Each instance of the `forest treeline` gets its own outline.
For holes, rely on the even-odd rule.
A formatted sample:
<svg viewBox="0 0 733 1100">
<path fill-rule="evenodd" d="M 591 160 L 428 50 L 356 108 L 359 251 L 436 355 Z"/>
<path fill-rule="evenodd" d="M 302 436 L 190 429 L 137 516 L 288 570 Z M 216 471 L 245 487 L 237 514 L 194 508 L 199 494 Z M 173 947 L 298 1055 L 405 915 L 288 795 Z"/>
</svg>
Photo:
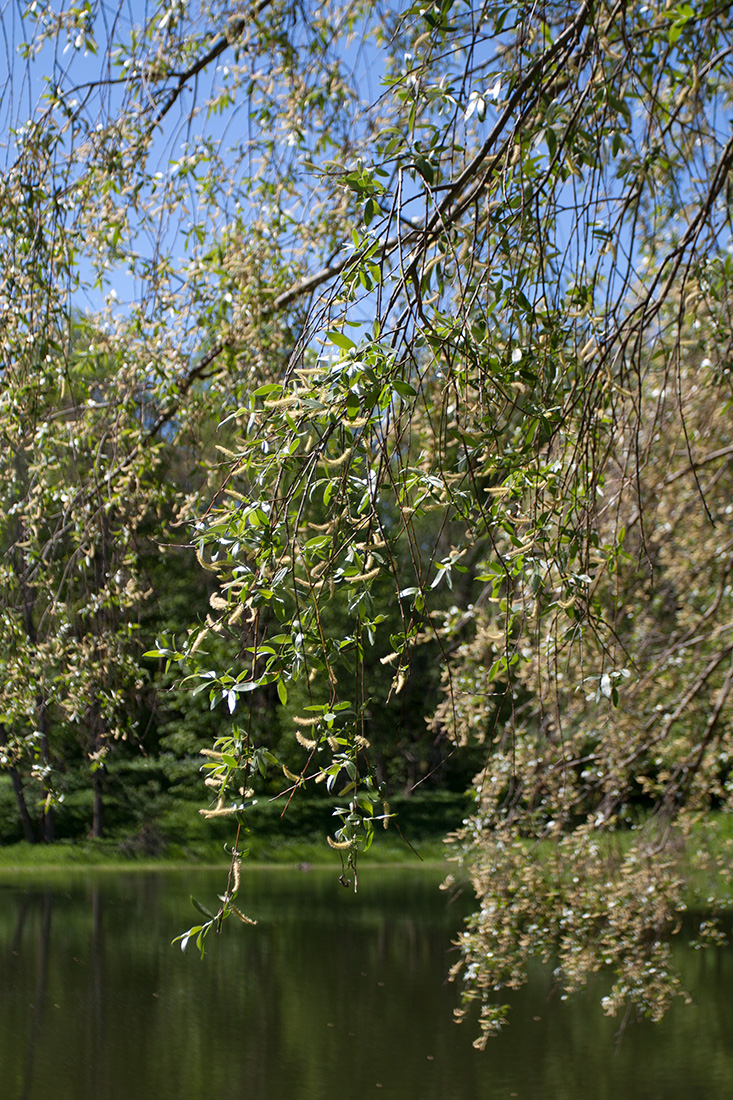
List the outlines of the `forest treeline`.
<svg viewBox="0 0 733 1100">
<path fill-rule="evenodd" d="M 125 845 L 158 852 L 186 837 L 228 839 L 225 825 L 204 827 L 196 811 L 207 803 L 200 752 L 237 725 L 226 699 L 192 691 L 181 683 L 183 671 L 147 654 L 161 637 L 184 639 L 210 620 L 221 599 L 215 575 L 203 566 L 191 539 L 193 518 L 205 514 L 227 474 L 228 431 L 219 431 L 219 410 L 208 408 L 203 394 L 193 424 L 170 424 L 154 443 L 148 434 L 160 412 L 130 372 L 130 363 L 109 352 L 104 336 L 77 318 L 66 336 L 72 349 L 49 339 L 44 346 L 44 379 L 37 372 L 3 419 L 3 505 L 2 628 L 3 703 L 0 832 L 3 842 L 117 836 Z M 456 798 L 435 802 L 435 825 L 421 821 L 420 832 L 438 837 L 460 822 L 469 806 L 468 791 L 481 754 L 457 753 L 447 738 L 427 725 L 440 691 L 440 653 L 433 643 L 398 701 L 386 704 L 392 672 L 381 663 L 386 648 L 370 650 L 368 657 L 374 696 L 368 715 L 371 767 L 395 806 L 415 793 L 452 792 Z M 281 700 L 274 684 L 259 694 L 248 715 L 259 741 L 279 762 L 261 791 L 273 810 L 260 816 L 276 836 L 301 831 L 310 839 L 329 833 L 331 809 L 290 812 L 286 826 L 279 822 L 278 795 L 287 797 L 303 751 L 294 736 L 293 717 L 303 700 Z M 237 676 L 251 664 L 246 634 L 229 630 L 209 639 L 211 662 Z M 399 625 L 389 588 L 372 589 L 377 613 Z M 323 628 L 338 638 L 342 629 L 337 605 Z"/>
</svg>

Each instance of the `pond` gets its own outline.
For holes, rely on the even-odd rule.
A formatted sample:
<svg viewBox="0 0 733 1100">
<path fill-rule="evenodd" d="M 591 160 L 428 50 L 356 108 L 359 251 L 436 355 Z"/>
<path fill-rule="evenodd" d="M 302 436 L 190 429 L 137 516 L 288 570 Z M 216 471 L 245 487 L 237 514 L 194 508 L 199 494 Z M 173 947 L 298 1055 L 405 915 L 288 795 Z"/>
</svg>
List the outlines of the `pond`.
<svg viewBox="0 0 733 1100">
<path fill-rule="evenodd" d="M 223 881 L 221 872 L 60 872 L 0 877 L 0 1060 L 3 1098 L 10 1100 L 281 1100 L 357 1100 L 373 1097 L 395 1100 L 618 1100 L 728 1100 L 733 1076 L 733 949 L 680 950 L 678 961 L 696 1003 L 676 1008 L 661 1024 L 635 1023 L 615 1042 L 617 1023 L 602 1016 L 599 987 L 564 1003 L 552 997 L 550 971 L 538 967 L 528 988 L 514 997 L 509 1026 L 483 1053 L 473 1050 L 474 1025 L 451 1022 L 459 991 L 445 980 L 453 956 L 451 942 L 468 907 L 468 898 L 450 899 L 437 889 L 440 872 L 364 868 L 358 896 L 340 886 L 336 872 L 254 869 L 246 873 L 242 905 L 259 925 L 228 927 L 212 941 L 204 961 L 171 945 L 172 938 L 197 920 L 188 895 L 211 905 Z"/>
</svg>

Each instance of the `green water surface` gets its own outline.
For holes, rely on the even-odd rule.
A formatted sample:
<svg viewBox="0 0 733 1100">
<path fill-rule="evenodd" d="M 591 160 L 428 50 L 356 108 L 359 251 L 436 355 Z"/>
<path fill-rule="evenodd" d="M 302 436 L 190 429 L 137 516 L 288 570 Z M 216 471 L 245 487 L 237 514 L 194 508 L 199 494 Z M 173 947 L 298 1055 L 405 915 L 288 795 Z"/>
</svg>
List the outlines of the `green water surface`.
<svg viewBox="0 0 733 1100">
<path fill-rule="evenodd" d="M 605 1019 L 599 1006 L 603 983 L 565 1004 L 552 995 L 551 971 L 538 967 L 528 988 L 514 998 L 509 1028 L 482 1053 L 472 1049 L 475 1026 L 451 1021 L 459 990 L 445 979 L 454 956 L 451 942 L 469 905 L 467 897 L 450 900 L 438 887 L 440 872 L 377 869 L 364 871 L 357 896 L 339 884 L 337 872 L 252 869 L 247 875 L 241 904 L 258 922 L 257 927 L 231 926 L 214 939 L 204 961 L 171 945 L 172 938 L 197 920 L 189 894 L 211 906 L 223 884 L 222 872 L 105 872 L 1 877 L 0 882 L 0 1097 L 4 1100 L 351 1100 L 374 1097 L 396 1100 L 678 1100 L 728 1100 L 733 1094 L 733 950 L 724 948 L 701 952 L 681 948 L 678 961 L 695 1004 L 677 1008 L 660 1024 L 640 1023 L 627 1027 L 620 1044 L 613 1040 L 619 1022 Z"/>
</svg>

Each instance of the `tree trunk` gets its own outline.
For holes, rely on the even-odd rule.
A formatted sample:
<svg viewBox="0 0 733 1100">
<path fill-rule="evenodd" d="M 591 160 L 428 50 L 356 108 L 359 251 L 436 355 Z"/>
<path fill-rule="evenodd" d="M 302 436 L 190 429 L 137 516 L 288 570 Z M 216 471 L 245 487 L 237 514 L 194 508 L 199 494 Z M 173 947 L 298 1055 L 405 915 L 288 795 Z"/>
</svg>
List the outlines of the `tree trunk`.
<svg viewBox="0 0 733 1100">
<path fill-rule="evenodd" d="M 92 780 L 93 784 L 93 810 L 92 837 L 96 839 L 101 839 L 104 834 L 104 811 L 103 788 L 104 770 L 100 767 L 93 774 Z"/>
<path fill-rule="evenodd" d="M 43 779 L 43 790 L 46 797 L 44 803 L 41 825 L 41 838 L 44 843 L 52 843 L 55 838 L 55 828 L 54 811 L 51 802 L 52 786 L 47 777 Z M 41 754 L 41 761 L 46 770 L 50 763 L 50 751 L 47 724 L 47 710 L 45 700 L 39 695 L 38 703 L 40 720 L 39 729 L 41 736 L 40 746 Z"/>
<path fill-rule="evenodd" d="M 34 614 L 35 595 L 32 586 L 28 584 L 25 569 L 27 564 L 23 558 L 23 571 L 17 571 L 23 603 L 26 631 L 29 642 L 35 648 L 37 644 L 37 635 Z M 40 688 L 36 698 L 38 713 L 38 728 L 41 735 L 40 746 L 41 762 L 47 777 L 50 763 L 50 749 L 49 742 L 46 697 Z M 51 804 L 52 785 L 46 776 L 43 780 L 42 788 L 45 798 L 41 822 L 40 837 L 44 843 L 52 842 L 55 836 L 53 808 Z"/>
<path fill-rule="evenodd" d="M 105 733 L 104 720 L 97 703 L 92 704 L 90 716 L 91 722 L 93 752 L 96 763 L 95 769 L 92 774 L 93 804 L 92 838 L 101 839 L 104 834 L 104 770 L 102 752 L 105 742 Z"/>
<path fill-rule="evenodd" d="M 7 769 L 10 775 L 24 837 L 30 843 L 35 843 L 37 839 L 33 827 L 26 803 L 22 781 L 18 770 L 14 765 L 10 765 Z M 6 747 L 8 743 L 7 731 L 4 725 L 0 725 L 0 747 Z"/>
</svg>

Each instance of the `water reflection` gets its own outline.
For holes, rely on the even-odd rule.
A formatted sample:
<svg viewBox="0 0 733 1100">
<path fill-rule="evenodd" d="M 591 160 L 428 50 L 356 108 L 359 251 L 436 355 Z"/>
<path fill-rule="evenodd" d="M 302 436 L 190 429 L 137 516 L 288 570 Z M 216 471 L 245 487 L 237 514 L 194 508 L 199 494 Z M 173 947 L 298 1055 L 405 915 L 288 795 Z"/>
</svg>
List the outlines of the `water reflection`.
<svg viewBox="0 0 733 1100">
<path fill-rule="evenodd" d="M 512 1097 L 574 1100 L 610 1097 L 719 1100 L 729 1095 L 732 1065 L 733 1011 L 728 994 L 733 956 L 729 950 L 685 953 L 681 963 L 697 1004 L 676 1010 L 662 1025 L 634 1025 L 616 1051 L 613 1024 L 597 1008 L 600 992 L 562 1004 L 552 998 L 549 973 L 538 967 L 529 989 L 514 999 L 511 1027 L 482 1054 L 472 1050 L 470 1024 L 458 1029 L 450 1020 L 457 992 L 445 982 L 453 936 L 466 904 L 447 905 L 434 874 L 376 870 L 364 874 L 358 898 L 340 888 L 335 874 L 253 871 L 248 877 L 244 909 L 259 920 L 257 928 L 233 928 L 216 941 L 204 962 L 169 945 L 172 938 L 196 918 L 187 894 L 211 903 L 222 879 L 205 873 L 56 875 L 48 880 L 8 878 L 0 882 L 0 1059 L 4 1095 L 11 1100 L 166 1099 L 272 1100 L 291 1093 L 301 1100 L 357 1100 L 365 1095 L 407 1100 L 483 1100 Z"/>
</svg>

